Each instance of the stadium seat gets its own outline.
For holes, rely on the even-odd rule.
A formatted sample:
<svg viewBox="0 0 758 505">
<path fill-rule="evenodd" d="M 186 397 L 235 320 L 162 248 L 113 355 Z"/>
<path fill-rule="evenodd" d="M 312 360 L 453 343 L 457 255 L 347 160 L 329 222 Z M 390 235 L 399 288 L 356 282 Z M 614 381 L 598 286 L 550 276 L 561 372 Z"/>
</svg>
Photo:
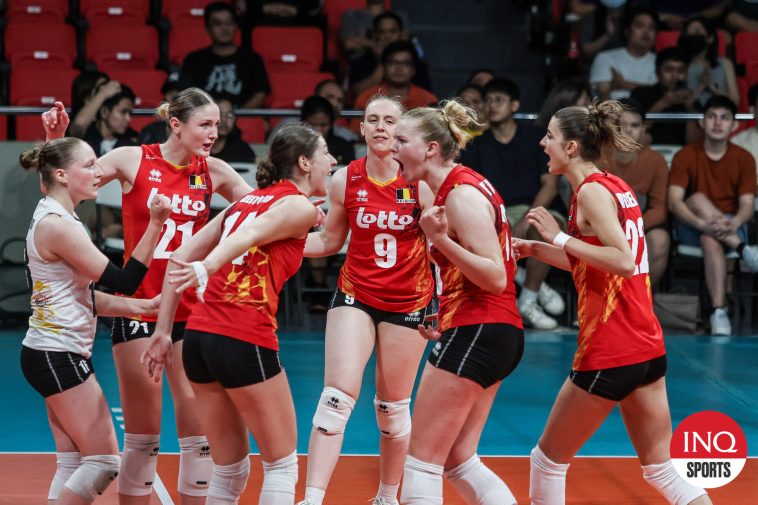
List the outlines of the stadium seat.
<svg viewBox="0 0 758 505">
<path fill-rule="evenodd" d="M 677 30 L 662 30 L 657 33 L 656 40 L 655 51 L 658 52 L 663 49 L 670 47 L 676 46 L 681 32 Z M 722 57 L 726 57 L 727 51 L 728 33 L 722 30 L 717 30 L 718 46 L 718 55 Z"/>
<path fill-rule="evenodd" d="M 57 100 L 68 101 L 70 96 L 72 80 L 77 76 L 77 71 L 70 69 L 56 69 L 37 68 L 13 70 L 10 75 L 10 104 L 18 106 L 36 106 L 49 107 Z M 44 133 L 39 115 L 19 115 L 16 119 L 16 140 L 35 140 L 44 139 Z"/>
<path fill-rule="evenodd" d="M 0 115 L 0 141 L 4 141 L 7 140 L 7 116 L 5 115 Z"/>
<path fill-rule="evenodd" d="M 253 29 L 252 34 L 252 47 L 263 59 L 268 72 L 317 72 L 323 63 L 323 35 L 320 29 L 313 27 L 291 27 L 261 26 Z"/>
<path fill-rule="evenodd" d="M 335 79 L 330 73 L 312 73 L 298 74 L 277 72 L 269 74 L 269 79 L 272 91 L 267 100 L 267 105 L 272 108 L 282 108 L 287 109 L 298 108 L 302 105 L 302 101 L 313 93 L 313 90 L 318 83 L 326 79 Z"/>
<path fill-rule="evenodd" d="M 163 95 L 161 92 L 161 88 L 167 77 L 165 72 L 157 70 L 114 70 L 108 73 L 110 78 L 124 84 L 132 89 L 136 96 L 135 106 L 138 108 L 153 108 L 158 106 L 163 100 Z"/>
<path fill-rule="evenodd" d="M 258 144 L 265 143 L 266 131 L 266 122 L 263 118 L 257 117 L 244 117 L 238 116 L 236 120 L 236 125 L 241 131 L 243 141 L 249 144 L 258 143 Z"/>
<path fill-rule="evenodd" d="M 204 10 L 206 5 L 210 3 L 210 0 L 163 0 L 162 5 L 162 15 L 173 25 L 177 23 L 183 23 L 194 20 L 198 20 L 203 21 Z M 231 4 L 231 1 L 225 0 L 226 2 Z"/>
<path fill-rule="evenodd" d="M 64 22 L 68 14 L 69 4 L 69 0 L 14 0 L 7 2 L 6 14 L 7 20 L 19 21 L 24 19 L 37 21 L 48 20 L 46 21 Z"/>
<path fill-rule="evenodd" d="M 60 22 L 42 21 L 16 20 L 9 22 L 5 30 L 5 54 L 13 69 L 36 67 L 43 63 L 46 68 L 62 68 L 67 69 L 73 66 L 77 53 L 75 29 L 71 26 Z"/>
<path fill-rule="evenodd" d="M 100 70 L 108 72 L 119 69 L 128 70 L 153 70 L 158 60 L 158 37 L 154 28 L 146 25 L 132 25 L 127 23 L 114 25 L 100 24 L 91 26 L 87 33 L 87 59 L 95 63 Z"/>
<path fill-rule="evenodd" d="M 746 63 L 746 75 L 748 90 L 751 85 L 758 83 L 758 60 L 754 61 L 750 61 Z"/>
<path fill-rule="evenodd" d="M 180 65 L 188 53 L 210 46 L 211 40 L 205 28 L 201 17 L 200 19 L 173 25 L 169 32 L 168 39 L 169 63 L 176 65 Z M 238 30 L 234 39 L 235 44 L 240 45 L 242 39 Z"/>
<path fill-rule="evenodd" d="M 80 0 L 80 15 L 88 20 L 91 27 L 103 23 L 110 25 L 117 23 L 129 23 L 144 24 L 149 16 L 149 0 Z"/>
<path fill-rule="evenodd" d="M 735 59 L 737 63 L 746 64 L 751 61 L 758 61 L 758 32 L 740 32 L 735 35 Z"/>
</svg>

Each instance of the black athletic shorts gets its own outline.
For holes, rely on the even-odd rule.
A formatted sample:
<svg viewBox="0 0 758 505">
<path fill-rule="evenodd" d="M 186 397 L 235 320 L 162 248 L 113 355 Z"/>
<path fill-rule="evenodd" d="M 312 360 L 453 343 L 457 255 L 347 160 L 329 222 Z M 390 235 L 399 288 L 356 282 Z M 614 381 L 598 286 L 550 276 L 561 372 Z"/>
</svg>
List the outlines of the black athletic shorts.
<svg viewBox="0 0 758 505">
<path fill-rule="evenodd" d="M 334 308 L 347 306 L 356 308 L 364 312 L 370 316 L 376 326 L 383 322 L 394 324 L 400 326 L 417 329 L 418 325 L 423 323 L 426 317 L 432 314 L 435 309 L 435 302 L 434 297 L 427 307 L 421 310 L 409 313 L 399 313 L 386 311 L 372 307 L 359 301 L 352 296 L 346 294 L 340 290 L 336 290 L 331 299 L 329 306 L 329 310 Z"/>
<path fill-rule="evenodd" d="M 614 401 L 621 401 L 639 387 L 652 383 L 665 376 L 667 365 L 666 355 L 646 361 L 632 365 L 589 371 L 571 371 L 569 377 L 572 382 L 582 389 L 592 394 Z"/>
<path fill-rule="evenodd" d="M 522 357 L 524 349 L 524 331 L 509 324 L 495 323 L 462 326 L 446 330 L 430 353 L 428 360 L 431 365 L 471 380 L 486 388 L 504 379 L 516 368 Z"/>
<path fill-rule="evenodd" d="M 182 358 L 187 377 L 192 382 L 202 384 L 217 382 L 225 388 L 243 387 L 259 383 L 272 378 L 283 370 L 278 351 L 226 336 L 194 330 L 187 330 L 184 339 Z"/>
<path fill-rule="evenodd" d="M 20 361 L 22 371 L 29 384 L 39 393 L 46 398 L 52 395 L 66 391 L 85 382 L 94 372 L 93 364 L 90 358 L 86 358 L 81 355 L 69 352 L 45 351 L 35 350 L 22 345 Z"/>
<path fill-rule="evenodd" d="M 143 338 L 150 338 L 154 332 L 156 323 L 154 322 L 147 322 L 135 319 L 119 317 L 113 319 L 111 338 L 113 345 Z M 179 342 L 183 339 L 186 322 L 177 322 L 173 324 L 171 337 L 173 343 Z"/>
</svg>

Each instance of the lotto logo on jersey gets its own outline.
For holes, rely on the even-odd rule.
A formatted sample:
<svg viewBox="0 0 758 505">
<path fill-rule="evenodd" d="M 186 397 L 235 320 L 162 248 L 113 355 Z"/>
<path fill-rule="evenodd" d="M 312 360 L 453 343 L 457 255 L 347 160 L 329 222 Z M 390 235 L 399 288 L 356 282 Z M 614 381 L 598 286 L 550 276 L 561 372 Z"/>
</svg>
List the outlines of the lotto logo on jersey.
<svg viewBox="0 0 758 505">
<path fill-rule="evenodd" d="M 367 229 L 374 224 L 380 229 L 384 230 L 388 229 L 393 230 L 404 230 L 406 226 L 410 225 L 413 221 L 413 215 L 399 215 L 394 211 L 387 212 L 383 210 L 376 214 L 370 212 L 366 212 L 364 207 L 360 207 L 358 213 L 356 220 L 357 225 L 362 228 Z"/>
<path fill-rule="evenodd" d="M 181 214 L 189 216 L 196 216 L 207 208 L 204 201 L 200 200 L 193 200 L 187 195 L 180 195 L 174 194 L 170 196 L 173 213 Z M 159 192 L 159 188 L 152 188 L 147 200 L 147 208 L 149 209 L 153 199 Z"/>
<path fill-rule="evenodd" d="M 683 420 L 674 432 L 670 445 L 672 464 L 681 477 L 691 484 L 705 488 L 714 488 L 723 486 L 735 479 L 745 466 L 747 455 L 747 442 L 743 431 L 737 422 L 725 414 L 714 411 L 703 411 L 692 415 Z"/>
<path fill-rule="evenodd" d="M 189 176 L 189 189 L 198 189 L 203 190 L 207 189 L 205 178 L 205 174 L 194 174 Z"/>
<path fill-rule="evenodd" d="M 398 188 L 396 191 L 396 202 L 401 204 L 416 203 L 416 201 L 412 193 L 411 188 L 407 187 L 405 188 Z"/>
</svg>

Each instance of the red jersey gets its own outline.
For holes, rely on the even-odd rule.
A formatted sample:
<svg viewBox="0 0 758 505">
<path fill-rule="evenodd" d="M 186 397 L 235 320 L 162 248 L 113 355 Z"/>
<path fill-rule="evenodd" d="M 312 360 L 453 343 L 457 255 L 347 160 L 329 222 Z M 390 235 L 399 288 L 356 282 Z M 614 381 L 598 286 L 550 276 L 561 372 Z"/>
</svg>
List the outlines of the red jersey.
<svg viewBox="0 0 758 505">
<path fill-rule="evenodd" d="M 258 247 L 252 247 L 246 252 L 211 275 L 202 301 L 195 304 L 187 324 L 187 329 L 219 334 L 278 351 L 278 340 L 275 332 L 277 328 L 276 316 L 280 291 L 286 281 L 296 273 L 302 262 L 305 244 L 305 237 L 301 239 L 285 239 Z M 277 201 L 285 196 L 301 194 L 295 185 L 288 181 L 281 181 L 262 189 L 256 189 L 232 205 L 225 213 L 221 240 L 237 229 L 265 212 Z"/>
<path fill-rule="evenodd" d="M 488 180 L 469 168 L 458 164 L 448 175 L 439 190 L 434 203 L 437 206 L 443 206 L 450 191 L 461 184 L 467 184 L 479 190 L 494 207 L 496 218 L 495 226 L 503 252 L 503 259 L 508 281 L 505 291 L 500 294 L 494 294 L 481 288 L 466 278 L 460 270 L 432 245 L 431 250 L 432 259 L 437 266 L 437 293 L 440 299 L 439 320 L 440 331 L 444 331 L 452 327 L 486 323 L 504 323 L 520 328 L 524 326 L 516 305 L 515 286 L 514 282 L 516 267 L 511 248 L 511 235 L 503 200 Z"/>
<path fill-rule="evenodd" d="M 635 364 L 662 356 L 665 352 L 662 330 L 653 312 L 648 258 L 644 232 L 642 214 L 633 190 L 619 177 L 605 173 L 595 173 L 586 178 L 582 185 L 593 182 L 600 184 L 613 195 L 617 205 L 617 216 L 635 258 L 635 272 L 629 279 L 597 269 L 567 253 L 578 295 L 577 315 L 579 324 L 578 347 L 572 367 L 576 371 L 603 369 Z M 570 208 L 568 223 L 568 232 L 572 237 L 594 245 L 602 245 L 597 236 L 583 236 L 576 225 L 576 196 L 573 196 Z"/>
<path fill-rule="evenodd" d="M 365 157 L 349 163 L 347 169 L 344 202 L 351 234 L 345 261 L 338 280 L 338 288 L 346 294 L 354 297 L 362 303 L 381 310 L 398 313 L 409 313 L 421 310 L 428 305 L 432 296 L 432 276 L 426 248 L 426 241 L 419 225 L 421 210 L 418 200 L 418 185 L 405 182 L 399 172 L 395 179 L 383 183 L 368 177 Z"/>
<path fill-rule="evenodd" d="M 164 226 L 147 273 L 133 297 L 150 298 L 160 294 L 169 256 L 207 222 L 209 217 L 212 186 L 210 175 L 205 158 L 193 155 L 189 165 L 179 167 L 164 159 L 159 144 L 142 145 L 142 159 L 131 191 L 123 195 L 122 206 L 124 237 L 124 262 L 128 259 L 147 228 L 150 218 L 149 207 L 153 197 L 160 192 L 171 199 L 172 211 Z M 188 291 L 182 297 L 176 313 L 176 322 L 186 321 L 196 297 L 194 289 Z M 152 322 L 156 321 L 156 316 L 143 316 L 139 319 Z"/>
</svg>

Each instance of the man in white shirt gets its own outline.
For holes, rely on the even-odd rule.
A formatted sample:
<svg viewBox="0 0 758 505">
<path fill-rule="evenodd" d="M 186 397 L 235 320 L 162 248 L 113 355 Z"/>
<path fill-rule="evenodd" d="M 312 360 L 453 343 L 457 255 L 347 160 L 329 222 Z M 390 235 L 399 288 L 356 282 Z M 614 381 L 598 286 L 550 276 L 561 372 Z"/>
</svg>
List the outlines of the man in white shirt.
<svg viewBox="0 0 758 505">
<path fill-rule="evenodd" d="M 592 65 L 590 75 L 590 82 L 602 99 L 619 99 L 628 97 L 633 89 L 642 85 L 651 85 L 657 82 L 655 70 L 655 55 L 652 51 L 655 44 L 657 29 L 657 14 L 650 9 L 638 8 L 631 12 L 625 24 L 625 35 L 627 42 L 626 47 L 599 52 Z"/>
<path fill-rule="evenodd" d="M 755 127 L 742 131 L 730 139 L 732 143 L 747 150 L 752 154 L 756 161 L 756 171 L 758 175 L 758 121 L 756 121 Z M 758 114 L 758 83 L 754 83 L 750 88 L 748 92 L 749 111 L 754 114 L 754 116 Z"/>
</svg>

